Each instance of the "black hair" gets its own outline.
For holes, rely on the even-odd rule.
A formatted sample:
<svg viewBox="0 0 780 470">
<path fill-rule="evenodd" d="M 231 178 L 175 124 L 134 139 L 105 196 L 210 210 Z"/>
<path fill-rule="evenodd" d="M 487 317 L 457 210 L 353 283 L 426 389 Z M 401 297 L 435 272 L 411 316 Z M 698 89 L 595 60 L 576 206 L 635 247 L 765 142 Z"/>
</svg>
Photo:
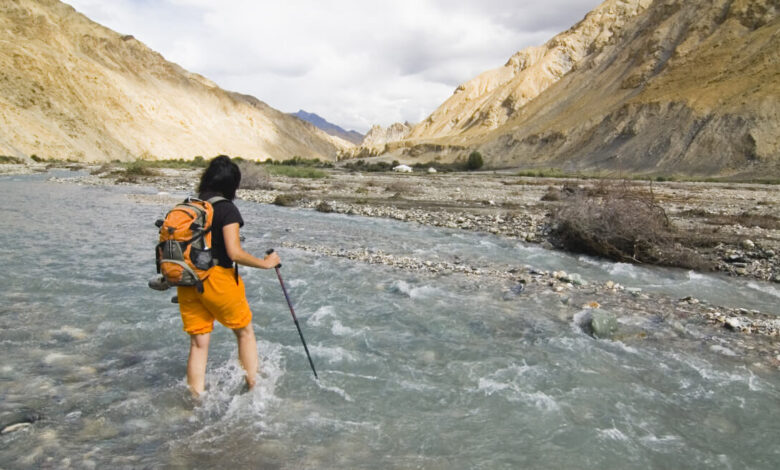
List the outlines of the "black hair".
<svg viewBox="0 0 780 470">
<path fill-rule="evenodd" d="M 230 200 L 235 199 L 236 193 L 241 181 L 241 173 L 239 168 L 227 155 L 220 155 L 211 160 L 208 166 L 202 174 L 198 190 L 200 194 L 211 192 L 215 192 L 219 193 L 224 197 Z"/>
</svg>

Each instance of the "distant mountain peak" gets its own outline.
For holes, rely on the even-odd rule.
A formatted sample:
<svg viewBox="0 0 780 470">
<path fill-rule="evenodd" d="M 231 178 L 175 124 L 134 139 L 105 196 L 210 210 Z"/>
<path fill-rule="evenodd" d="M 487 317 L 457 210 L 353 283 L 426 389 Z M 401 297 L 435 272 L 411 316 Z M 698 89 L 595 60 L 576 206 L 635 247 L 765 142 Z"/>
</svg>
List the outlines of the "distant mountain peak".
<svg viewBox="0 0 780 470">
<path fill-rule="evenodd" d="M 330 135 L 343 139 L 356 145 L 360 145 L 363 139 L 363 134 L 353 130 L 346 130 L 339 126 L 328 121 L 315 113 L 310 113 L 302 109 L 295 113 L 290 113 L 294 116 L 302 120 L 312 124 Z"/>
</svg>

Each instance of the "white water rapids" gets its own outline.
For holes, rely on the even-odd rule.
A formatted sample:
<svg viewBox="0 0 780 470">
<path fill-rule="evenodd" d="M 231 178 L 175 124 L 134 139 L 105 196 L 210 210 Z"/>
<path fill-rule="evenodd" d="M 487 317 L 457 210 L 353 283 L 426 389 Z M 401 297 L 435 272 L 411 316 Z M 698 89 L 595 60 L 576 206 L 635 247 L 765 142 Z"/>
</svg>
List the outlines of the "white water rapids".
<svg viewBox="0 0 780 470">
<path fill-rule="evenodd" d="M 5 270 L 0 289 L 0 425 L 29 420 L 33 423 L 0 436 L 0 468 L 151 468 L 408 469 L 618 468 L 623 469 L 775 469 L 780 461 L 780 373 L 730 354 L 728 344 L 708 337 L 678 337 L 666 326 L 648 321 L 646 340 L 630 342 L 593 339 L 577 325 L 578 307 L 563 304 L 554 292 L 523 293 L 507 300 L 503 283 L 452 274 L 436 276 L 282 248 L 282 242 L 380 250 L 401 256 L 454 257 L 479 265 L 512 263 L 579 273 L 588 280 L 611 280 L 670 296 L 694 295 L 711 302 L 777 313 L 777 286 L 676 270 L 648 269 L 563 254 L 489 235 L 438 229 L 396 222 L 237 202 L 245 220 L 246 248 L 256 254 L 275 246 L 284 260 L 282 273 L 321 380 L 315 382 L 274 272 L 242 269 L 254 315 L 262 372 L 257 390 L 240 395 L 242 377 L 232 333 L 217 325 L 211 343 L 206 396 L 199 404 L 190 399 L 184 380 L 188 343 L 170 294 L 148 290 L 145 282 L 154 272 L 155 221 L 167 205 L 136 202 L 127 193 L 156 194 L 154 189 L 80 186 L 47 182 L 47 175 L 0 177 L 0 261 Z"/>
</svg>

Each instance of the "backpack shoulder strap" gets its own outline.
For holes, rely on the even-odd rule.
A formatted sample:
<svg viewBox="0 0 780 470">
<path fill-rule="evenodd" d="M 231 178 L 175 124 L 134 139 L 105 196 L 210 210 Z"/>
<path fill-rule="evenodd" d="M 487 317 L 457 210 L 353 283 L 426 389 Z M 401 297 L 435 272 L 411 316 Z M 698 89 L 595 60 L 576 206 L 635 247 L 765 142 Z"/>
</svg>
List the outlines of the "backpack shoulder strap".
<svg viewBox="0 0 780 470">
<path fill-rule="evenodd" d="M 221 196 L 214 196 L 214 197 L 207 199 L 206 203 L 207 202 L 208 202 L 213 205 L 218 202 L 223 201 L 230 201 L 226 198 Z"/>
</svg>

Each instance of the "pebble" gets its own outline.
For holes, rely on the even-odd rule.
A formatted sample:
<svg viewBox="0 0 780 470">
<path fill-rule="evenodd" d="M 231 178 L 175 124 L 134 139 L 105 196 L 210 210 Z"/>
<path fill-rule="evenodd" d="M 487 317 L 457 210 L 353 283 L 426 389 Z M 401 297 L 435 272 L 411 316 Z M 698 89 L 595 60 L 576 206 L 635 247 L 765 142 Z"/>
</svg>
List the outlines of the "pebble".
<svg viewBox="0 0 780 470">
<path fill-rule="evenodd" d="M 25 422 L 21 423 L 17 423 L 9 425 L 0 430 L 0 434 L 6 434 L 28 428 L 32 426 L 32 424 L 28 422 Z"/>
</svg>

